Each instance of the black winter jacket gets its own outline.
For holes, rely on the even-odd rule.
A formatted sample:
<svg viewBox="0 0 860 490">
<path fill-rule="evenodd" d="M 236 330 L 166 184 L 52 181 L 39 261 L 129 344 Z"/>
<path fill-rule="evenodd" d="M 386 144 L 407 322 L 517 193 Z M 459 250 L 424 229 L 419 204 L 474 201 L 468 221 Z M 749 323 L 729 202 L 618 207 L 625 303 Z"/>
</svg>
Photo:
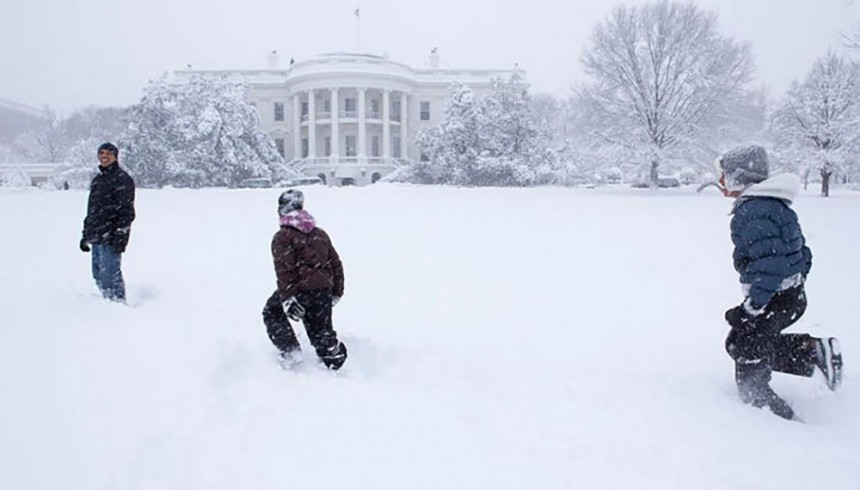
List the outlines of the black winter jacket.
<svg viewBox="0 0 860 490">
<path fill-rule="evenodd" d="M 94 177 L 91 183 L 87 212 L 83 227 L 82 238 L 89 243 L 100 243 L 109 245 L 118 253 L 124 252 L 128 243 L 131 223 L 135 218 L 134 200 L 135 194 L 135 187 L 133 179 L 115 162 L 106 168 L 99 166 L 99 174 Z"/>
</svg>

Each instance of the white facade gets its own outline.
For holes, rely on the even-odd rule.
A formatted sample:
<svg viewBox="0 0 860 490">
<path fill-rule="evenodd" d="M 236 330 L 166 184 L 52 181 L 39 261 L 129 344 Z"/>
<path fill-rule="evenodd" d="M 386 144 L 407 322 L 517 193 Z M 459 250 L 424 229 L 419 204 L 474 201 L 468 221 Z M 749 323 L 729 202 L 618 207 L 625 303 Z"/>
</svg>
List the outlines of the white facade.
<svg viewBox="0 0 860 490">
<path fill-rule="evenodd" d="M 327 54 L 305 61 L 293 63 L 286 69 L 277 68 L 277 54 L 271 53 L 267 70 L 221 71 L 186 70 L 174 72 L 174 81 L 180 83 L 195 75 L 227 76 L 246 85 L 248 101 L 257 108 L 264 130 L 268 132 L 292 169 L 308 176 L 318 176 L 330 185 L 367 185 L 420 156 L 414 140 L 418 131 L 439 122 L 451 83 L 460 82 L 479 93 L 488 92 L 492 78 L 511 76 L 513 70 L 472 70 L 439 68 L 438 55 L 431 53 L 430 68 L 413 68 L 382 56 L 348 53 Z"/>
</svg>

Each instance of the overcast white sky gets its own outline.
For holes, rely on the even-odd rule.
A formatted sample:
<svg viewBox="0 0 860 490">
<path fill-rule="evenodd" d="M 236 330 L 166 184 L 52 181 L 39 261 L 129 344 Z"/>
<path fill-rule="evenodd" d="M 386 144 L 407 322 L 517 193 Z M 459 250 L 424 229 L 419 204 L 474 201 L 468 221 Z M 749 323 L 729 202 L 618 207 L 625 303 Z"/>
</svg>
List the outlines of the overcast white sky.
<svg viewBox="0 0 860 490">
<path fill-rule="evenodd" d="M 136 102 L 146 81 L 190 63 L 196 68 L 265 68 L 267 53 L 274 49 L 281 54 L 282 66 L 291 56 L 299 61 L 323 52 L 356 50 L 358 37 L 361 51 L 376 53 L 388 52 L 392 59 L 416 66 L 425 66 L 430 48 L 438 46 L 444 67 L 510 68 L 516 63 L 526 70 L 534 91 L 568 95 L 571 84 L 583 80 L 579 58 L 594 26 L 606 17 L 618 2 L 600 0 L 281 0 L 0 0 L 0 98 L 40 107 L 46 104 L 66 112 L 89 105 L 128 105 Z M 721 31 L 752 43 L 760 82 L 770 87 L 775 95 L 781 95 L 793 79 L 802 78 L 816 57 L 841 46 L 838 34 L 860 23 L 860 2 L 848 0 L 694 0 L 696 5 L 719 13 Z M 360 37 L 356 35 L 356 6 L 361 11 Z M 645 3 L 641 0 L 626 0 L 627 4 Z"/>
</svg>

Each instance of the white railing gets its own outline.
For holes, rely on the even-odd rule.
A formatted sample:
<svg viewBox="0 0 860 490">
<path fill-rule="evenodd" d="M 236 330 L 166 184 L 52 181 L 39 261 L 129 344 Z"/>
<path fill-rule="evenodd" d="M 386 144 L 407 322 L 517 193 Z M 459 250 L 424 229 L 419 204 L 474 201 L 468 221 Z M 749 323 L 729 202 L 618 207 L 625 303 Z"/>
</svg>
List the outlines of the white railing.
<svg viewBox="0 0 860 490">
<path fill-rule="evenodd" d="M 387 157 L 366 157 L 364 158 L 340 156 L 342 157 L 316 157 L 312 158 L 308 157 L 295 159 L 287 164 L 290 168 L 299 169 L 314 166 L 355 166 L 378 167 L 402 167 L 409 164 L 409 160 Z"/>
<path fill-rule="evenodd" d="M 339 112 L 339 117 L 345 119 L 353 119 L 358 117 L 358 111 L 348 111 L 344 110 Z M 326 120 L 331 118 L 332 112 L 326 111 L 321 111 L 316 113 L 316 121 Z M 383 115 L 379 112 L 367 111 L 366 115 L 368 119 L 381 120 Z M 390 122 L 400 122 L 401 120 L 400 114 L 391 114 L 389 118 Z M 300 122 L 304 123 L 308 122 L 309 118 L 308 114 L 300 114 Z"/>
</svg>

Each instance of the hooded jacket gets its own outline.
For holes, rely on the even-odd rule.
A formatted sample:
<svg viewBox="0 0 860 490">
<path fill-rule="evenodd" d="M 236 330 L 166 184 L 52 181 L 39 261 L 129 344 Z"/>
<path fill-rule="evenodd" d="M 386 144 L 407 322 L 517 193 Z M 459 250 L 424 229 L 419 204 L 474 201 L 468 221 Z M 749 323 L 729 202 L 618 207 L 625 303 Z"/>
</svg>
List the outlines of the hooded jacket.
<svg viewBox="0 0 860 490">
<path fill-rule="evenodd" d="M 283 302 L 299 292 L 317 289 L 331 288 L 333 296 L 342 296 L 344 289 L 344 275 L 341 261 L 326 232 L 317 226 L 312 216 L 304 210 L 296 210 L 280 217 L 281 228 L 273 237 L 271 248 L 273 256 L 279 294 Z"/>
<path fill-rule="evenodd" d="M 740 280 L 753 308 L 758 309 L 766 306 L 775 293 L 801 283 L 809 272 L 812 264 L 812 254 L 806 243 L 796 213 L 789 207 L 799 192 L 799 182 L 796 176 L 788 174 L 778 174 L 762 182 L 747 187 L 737 199 L 732 210 L 731 237 L 735 247 L 733 254 L 734 267 L 740 275 Z"/>
</svg>

